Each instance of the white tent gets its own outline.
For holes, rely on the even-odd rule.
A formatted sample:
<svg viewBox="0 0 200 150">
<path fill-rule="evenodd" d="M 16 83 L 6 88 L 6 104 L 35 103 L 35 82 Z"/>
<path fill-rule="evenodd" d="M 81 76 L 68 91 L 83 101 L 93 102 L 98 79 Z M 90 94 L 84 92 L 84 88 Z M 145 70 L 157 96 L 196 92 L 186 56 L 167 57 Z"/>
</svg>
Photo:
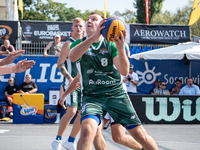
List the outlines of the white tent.
<svg viewBox="0 0 200 150">
<path fill-rule="evenodd" d="M 146 59 L 163 60 L 165 60 L 170 59 L 175 60 L 173 59 L 178 60 L 184 59 L 183 58 L 185 54 L 188 60 L 200 60 L 200 43 L 194 42 L 188 42 L 184 43 L 181 43 L 174 46 L 166 47 L 167 48 L 162 48 L 145 52 L 131 55 L 131 59 L 132 58 L 139 60 L 141 58 Z"/>
</svg>

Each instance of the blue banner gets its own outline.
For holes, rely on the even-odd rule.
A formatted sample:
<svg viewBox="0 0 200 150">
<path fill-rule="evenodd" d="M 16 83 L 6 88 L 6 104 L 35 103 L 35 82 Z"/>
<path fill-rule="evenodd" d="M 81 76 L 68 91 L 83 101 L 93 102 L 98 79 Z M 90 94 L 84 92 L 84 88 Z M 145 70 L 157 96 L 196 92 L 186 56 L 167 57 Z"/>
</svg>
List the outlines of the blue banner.
<svg viewBox="0 0 200 150">
<path fill-rule="evenodd" d="M 16 73 L 4 75 L 0 76 L 0 100 L 5 100 L 6 98 L 4 92 L 5 87 L 10 84 L 8 82 L 8 81 L 11 76 L 14 77 L 15 77 L 15 84 L 19 86 L 24 82 L 25 82 L 25 78 L 26 74 L 31 74 L 32 76 L 32 81 L 36 83 L 38 87 L 38 89 L 37 93 L 42 93 L 45 95 L 44 100 L 49 100 L 49 88 L 53 87 L 57 87 L 59 88 L 59 90 L 63 80 L 63 76 L 60 72 L 57 67 L 57 63 L 58 57 L 50 56 L 46 58 L 45 57 L 37 56 L 27 56 L 25 55 L 21 57 L 15 59 L 15 61 L 11 64 L 9 65 L 13 65 L 15 64 L 19 61 L 24 59 L 27 58 L 27 60 L 33 60 L 37 63 L 32 68 L 22 73 Z M 2 58 L 1 56 L 0 59 Z"/>
<path fill-rule="evenodd" d="M 156 79 L 164 80 L 163 81 L 167 83 L 166 89 L 170 90 L 171 88 L 175 86 L 175 83 L 176 79 L 180 79 L 181 80 L 183 85 L 185 85 L 186 81 L 186 80 L 189 76 L 189 66 L 184 64 L 184 61 L 182 60 L 139 60 L 131 59 L 130 62 L 135 66 L 133 71 L 137 73 L 139 78 L 139 82 L 137 88 L 139 94 L 150 94 L 151 89 L 155 87 L 154 83 Z"/>
</svg>

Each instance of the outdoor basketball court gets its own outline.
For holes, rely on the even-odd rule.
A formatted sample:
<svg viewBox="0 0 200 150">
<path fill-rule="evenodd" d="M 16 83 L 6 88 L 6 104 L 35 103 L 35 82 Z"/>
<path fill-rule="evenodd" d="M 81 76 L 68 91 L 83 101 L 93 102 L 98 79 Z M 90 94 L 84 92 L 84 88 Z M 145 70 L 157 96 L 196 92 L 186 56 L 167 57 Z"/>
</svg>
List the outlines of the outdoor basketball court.
<svg viewBox="0 0 200 150">
<path fill-rule="evenodd" d="M 58 127 L 58 124 L 12 124 L 12 119 L 8 122 L 0 121 L 0 150 L 51 150 L 51 143 L 54 139 L 56 135 Z M 154 138 L 157 143 L 160 150 L 200 150 L 200 125 L 196 124 L 186 125 L 167 125 L 155 124 L 157 125 L 149 124 L 144 125 L 144 126 L 148 133 Z M 106 140 L 108 146 L 108 150 L 127 150 L 130 149 L 118 144 L 114 143 L 111 137 L 111 132 L 110 127 L 106 130 L 103 130 L 103 134 Z M 67 139 L 72 129 L 72 125 L 69 125 L 63 137 L 63 141 Z M 63 147 L 62 150 L 66 150 Z"/>
</svg>

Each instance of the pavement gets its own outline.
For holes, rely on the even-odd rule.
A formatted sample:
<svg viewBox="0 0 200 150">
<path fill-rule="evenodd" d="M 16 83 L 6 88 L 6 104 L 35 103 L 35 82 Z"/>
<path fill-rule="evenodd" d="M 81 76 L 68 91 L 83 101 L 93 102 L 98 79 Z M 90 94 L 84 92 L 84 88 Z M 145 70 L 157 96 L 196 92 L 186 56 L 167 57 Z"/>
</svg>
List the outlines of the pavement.
<svg viewBox="0 0 200 150">
<path fill-rule="evenodd" d="M 13 124 L 11 119 L 8 121 L 0 121 L 0 150 L 51 150 L 51 142 L 55 139 L 56 135 L 59 125 L 57 124 Z M 144 127 L 148 133 L 150 135 L 154 138 L 160 150 L 200 150 L 200 124 L 192 124 L 188 125 L 184 124 L 143 124 Z M 103 130 L 103 134 L 108 146 L 108 150 L 131 150 L 128 148 L 120 145 L 113 142 L 111 135 L 111 131 L 110 126 L 107 130 Z M 67 140 L 73 126 L 70 124 L 63 136 L 63 141 Z M 66 150 L 63 147 L 62 150 Z M 79 134 L 77 138 L 79 138 Z"/>
</svg>

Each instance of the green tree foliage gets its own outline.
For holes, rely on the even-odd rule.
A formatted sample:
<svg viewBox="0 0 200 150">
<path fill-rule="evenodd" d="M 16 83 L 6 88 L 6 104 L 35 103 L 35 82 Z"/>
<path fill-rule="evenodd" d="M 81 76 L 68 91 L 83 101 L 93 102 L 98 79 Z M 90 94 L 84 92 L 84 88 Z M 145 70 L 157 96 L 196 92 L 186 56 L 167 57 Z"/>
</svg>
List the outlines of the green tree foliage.
<svg viewBox="0 0 200 150">
<path fill-rule="evenodd" d="M 135 7 L 137 11 L 136 20 L 137 23 L 146 23 L 146 19 L 145 6 L 145 0 L 135 0 L 135 2 L 133 2 L 133 6 Z M 151 24 L 151 20 L 155 13 L 156 14 L 160 14 L 161 12 L 163 1 L 164 0 L 149 0 L 149 21 Z"/>
<path fill-rule="evenodd" d="M 120 11 L 115 11 L 113 15 L 118 17 L 122 17 L 125 21 L 127 23 L 135 23 L 136 19 L 135 20 L 136 16 L 136 13 L 130 10 L 126 9 L 123 13 L 118 12 Z"/>
</svg>

